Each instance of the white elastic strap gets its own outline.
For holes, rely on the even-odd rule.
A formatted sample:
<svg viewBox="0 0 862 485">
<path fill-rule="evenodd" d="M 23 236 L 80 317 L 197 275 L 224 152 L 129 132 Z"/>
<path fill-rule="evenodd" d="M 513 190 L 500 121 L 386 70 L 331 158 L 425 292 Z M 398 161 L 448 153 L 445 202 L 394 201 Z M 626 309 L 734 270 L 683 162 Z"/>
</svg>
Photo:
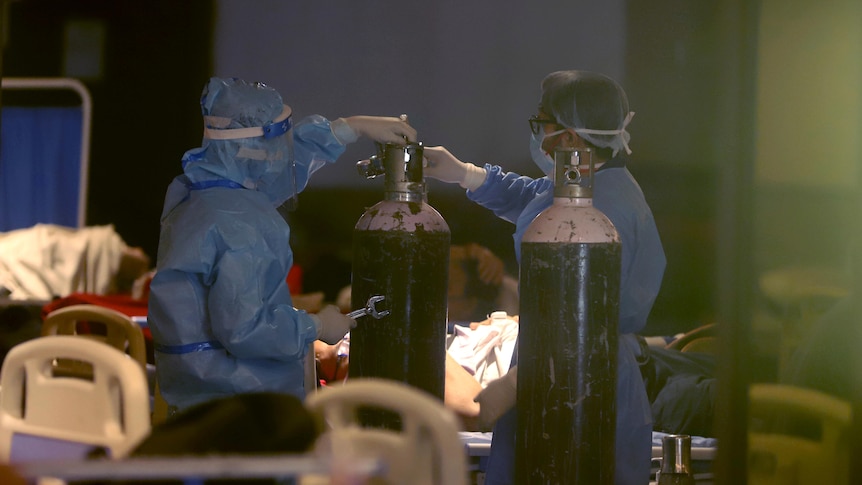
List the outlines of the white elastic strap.
<svg viewBox="0 0 862 485">
<path fill-rule="evenodd" d="M 262 137 L 264 134 L 263 127 L 255 127 L 231 129 L 211 129 L 209 125 L 216 127 L 220 125 L 224 126 L 224 117 L 204 116 L 204 138 L 208 139 L 223 140 Z M 291 114 L 292 110 L 288 105 L 283 105 L 283 110 L 279 116 L 271 122 L 276 123 L 286 120 Z"/>
<path fill-rule="evenodd" d="M 580 128 L 573 129 L 577 133 L 581 133 L 599 135 L 621 135 L 627 131 L 625 129 L 632 119 L 635 113 L 633 112 L 629 112 L 623 122 L 622 128 L 617 130 L 599 130 Z M 624 136 L 621 136 L 622 145 L 628 155 L 632 153 Z"/>
</svg>

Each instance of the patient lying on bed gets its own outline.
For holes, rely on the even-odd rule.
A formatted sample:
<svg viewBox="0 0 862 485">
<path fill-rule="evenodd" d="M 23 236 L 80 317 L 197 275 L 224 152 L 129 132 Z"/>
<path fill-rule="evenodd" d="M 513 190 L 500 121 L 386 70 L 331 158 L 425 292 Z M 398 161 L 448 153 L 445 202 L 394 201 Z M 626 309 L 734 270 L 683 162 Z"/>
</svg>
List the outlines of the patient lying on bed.
<svg viewBox="0 0 862 485">
<path fill-rule="evenodd" d="M 0 358 L 4 358 L 8 350 L 19 343 L 39 336 L 43 313 L 51 305 L 60 304 L 72 294 L 85 294 L 108 298 L 118 295 L 130 294 L 134 283 L 150 269 L 150 259 L 141 248 L 129 247 L 117 233 L 112 225 L 94 226 L 78 229 L 48 224 L 38 224 L 32 227 L 0 233 Z"/>
<path fill-rule="evenodd" d="M 49 224 L 38 224 L 32 227 L 0 233 L 0 296 L 14 300 L 49 300 L 75 293 L 88 293 L 102 295 L 117 293 L 129 293 L 134 281 L 150 269 L 150 259 L 141 248 L 129 246 L 115 231 L 113 225 L 93 226 L 78 229 Z"/>
<path fill-rule="evenodd" d="M 503 273 L 503 263 L 488 250 L 476 245 L 453 246 L 450 255 L 448 307 L 450 330 L 446 343 L 447 353 L 445 375 L 444 404 L 461 417 L 463 430 L 478 431 L 479 405 L 473 400 L 490 381 L 507 373 L 518 334 L 518 305 L 517 280 Z M 641 369 L 652 407 L 655 431 L 713 437 L 712 428 L 716 388 L 714 356 L 660 348 L 650 348 L 644 344 L 641 359 Z M 332 376 L 339 382 L 347 377 L 349 361 L 345 351 L 337 351 L 335 346 L 315 345 L 319 362 L 318 371 L 323 377 Z M 342 292 L 339 304 L 344 312 L 350 310 L 349 287 Z M 498 319 L 487 318 L 495 310 L 504 310 Z"/>
<path fill-rule="evenodd" d="M 493 281 L 498 282 L 509 276 L 501 277 L 502 261 L 497 263 L 485 254 L 486 248 L 454 247 L 450 256 L 449 321 L 465 325 L 451 325 L 447 346 L 445 404 L 459 415 L 466 430 L 478 430 L 478 404 L 472 400 L 489 382 L 506 374 L 518 335 L 518 304 L 517 281 L 512 278 L 511 291 L 506 291 L 503 284 L 497 289 L 488 290 L 490 274 L 495 274 Z M 650 400 L 654 422 L 654 430 L 667 433 L 688 434 L 694 436 L 713 436 L 712 425 L 717 388 L 714 356 L 646 346 L 643 340 L 640 359 L 642 373 Z M 478 296 L 498 293 L 506 297 L 482 298 Z M 485 270 L 483 275 L 483 268 L 499 268 L 497 272 Z M 503 309 L 492 318 L 488 318 L 490 313 Z M 468 257 L 472 254 L 482 254 L 482 258 Z"/>
<path fill-rule="evenodd" d="M 457 322 L 463 325 L 453 325 L 455 332 L 459 329 L 467 329 L 470 322 L 484 319 L 492 312 L 499 310 L 513 314 L 518 313 L 518 281 L 506 273 L 503 261 L 487 248 L 475 243 L 462 244 L 450 247 L 448 291 L 447 295 L 449 323 Z M 496 363 L 484 365 L 486 358 L 474 349 L 474 342 L 462 347 L 481 368 L 468 372 L 451 355 L 447 355 L 445 378 L 444 403 L 462 418 L 464 429 L 475 430 L 479 406 L 472 400 L 482 389 L 482 379 L 488 380 L 499 377 L 499 368 Z M 315 345 L 315 352 L 318 363 L 318 376 L 327 382 L 344 380 L 347 376 L 349 360 L 343 345 L 333 346 L 317 341 Z M 352 311 L 349 286 L 342 290 L 336 303 L 344 313 Z M 503 356 L 498 360 L 507 368 L 517 332 L 517 324 L 514 332 L 508 336 L 505 346 L 508 357 Z M 492 332 L 486 332 L 488 340 L 482 344 L 488 352 L 499 353 L 493 349 L 501 342 L 501 337 Z"/>
<path fill-rule="evenodd" d="M 651 406 L 655 431 L 673 434 L 686 434 L 694 436 L 714 436 L 712 428 L 717 389 L 714 356 L 695 352 L 682 352 L 662 347 L 650 347 L 643 343 L 639 357 L 640 367 Z M 474 322 L 468 327 L 455 326 L 455 331 L 447 343 L 448 358 L 446 372 L 446 405 L 459 413 L 469 423 L 476 424 L 475 420 L 467 419 L 478 417 L 478 408 L 474 408 L 468 400 L 470 393 L 474 396 L 483 388 L 492 380 L 507 373 L 518 330 L 517 317 L 507 316 L 501 319 L 490 318 L 479 322 Z M 470 382 L 463 375 L 469 376 L 474 382 Z"/>
</svg>

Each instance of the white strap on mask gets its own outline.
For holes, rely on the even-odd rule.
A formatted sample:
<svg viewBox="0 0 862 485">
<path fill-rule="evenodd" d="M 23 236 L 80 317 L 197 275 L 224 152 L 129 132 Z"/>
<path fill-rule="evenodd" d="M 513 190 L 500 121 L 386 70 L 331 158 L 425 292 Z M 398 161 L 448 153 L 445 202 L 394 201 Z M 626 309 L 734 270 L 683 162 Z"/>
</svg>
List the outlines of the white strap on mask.
<svg viewBox="0 0 862 485">
<path fill-rule="evenodd" d="M 211 116 L 204 116 L 204 139 L 225 140 L 260 137 L 264 136 L 264 127 L 254 127 L 231 129 L 218 129 L 221 127 L 228 126 L 231 120 L 230 118 Z M 283 110 L 279 116 L 272 121 L 272 124 L 280 123 L 289 118 L 292 112 L 291 108 L 287 105 L 283 105 Z"/>
<path fill-rule="evenodd" d="M 630 155 L 632 152 L 629 147 L 625 136 L 626 132 L 626 126 L 630 123 L 635 113 L 633 112 L 629 112 L 623 122 L 622 128 L 617 130 L 598 130 L 582 128 L 577 128 L 573 130 L 579 134 L 610 135 L 620 135 L 620 139 L 622 143 L 622 147 L 625 149 L 626 153 Z"/>
</svg>

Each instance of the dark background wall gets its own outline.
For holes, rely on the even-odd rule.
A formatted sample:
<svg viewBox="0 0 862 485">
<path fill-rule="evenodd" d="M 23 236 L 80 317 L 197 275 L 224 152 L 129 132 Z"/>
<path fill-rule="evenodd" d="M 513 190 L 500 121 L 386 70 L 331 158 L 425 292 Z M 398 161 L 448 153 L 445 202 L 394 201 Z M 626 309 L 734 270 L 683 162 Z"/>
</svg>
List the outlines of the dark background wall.
<svg viewBox="0 0 862 485">
<path fill-rule="evenodd" d="M 668 256 L 668 270 L 647 333 L 672 333 L 712 319 L 713 270 L 714 170 L 706 150 L 711 120 L 712 13 L 718 1 L 609 2 L 516 2 L 504 7 L 494 1 L 414 3 L 379 0 L 362 2 L 200 1 L 117 2 L 108 0 L 20 0 L 9 5 L 3 76 L 64 76 L 65 31 L 69 21 L 93 20 L 105 26 L 101 76 L 84 80 L 93 93 L 94 109 L 88 224 L 113 223 L 129 244 L 142 245 L 149 254 L 156 255 L 159 215 L 166 185 L 180 171 L 179 160 L 184 151 L 200 144 L 199 92 L 208 75 L 235 76 L 266 82 L 279 90 L 298 116 L 318 113 L 333 119 L 354 114 L 395 115 L 407 113 L 425 145 L 444 145 L 464 160 L 495 163 L 525 175 L 540 175 L 529 159 L 527 118 L 535 112 L 542 76 L 559 69 L 590 69 L 610 74 L 626 88 L 636 115 L 630 127 L 634 156 L 631 168 L 653 208 Z M 307 268 L 307 290 L 325 289 L 328 295 L 349 281 L 351 229 L 364 210 L 382 197 L 382 181 L 360 179 L 352 165 L 374 153 L 373 142 L 360 140 L 334 165 L 320 170 L 300 198 L 299 210 L 290 216 L 296 259 Z M 511 237 L 514 227 L 466 200 L 460 189 L 430 180 L 429 201 L 449 222 L 453 243 L 478 241 L 503 257 L 511 273 L 517 274 Z"/>
<path fill-rule="evenodd" d="M 47 77 L 66 76 L 67 56 L 72 55 L 66 43 L 68 29 L 77 23 L 85 22 L 103 35 L 96 51 L 81 54 L 100 56 L 100 67 L 94 76 L 82 79 L 93 97 L 93 110 L 87 224 L 113 224 L 129 244 L 142 246 L 151 255 L 155 256 L 158 240 L 159 220 L 165 187 L 179 171 L 179 156 L 199 138 L 201 122 L 197 104 L 203 80 L 212 70 L 212 40 L 214 9 L 212 2 L 197 0 L 177 2 L 169 0 L 130 2 L 106 0 L 20 0 L 6 3 L 3 77 Z"/>
</svg>

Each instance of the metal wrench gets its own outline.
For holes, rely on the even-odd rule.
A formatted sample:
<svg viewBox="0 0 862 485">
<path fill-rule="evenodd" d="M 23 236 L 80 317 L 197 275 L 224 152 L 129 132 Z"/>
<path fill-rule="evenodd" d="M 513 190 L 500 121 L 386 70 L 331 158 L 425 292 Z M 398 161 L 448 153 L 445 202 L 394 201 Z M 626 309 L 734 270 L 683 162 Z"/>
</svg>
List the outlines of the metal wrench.
<svg viewBox="0 0 862 485">
<path fill-rule="evenodd" d="M 362 316 L 369 315 L 376 319 L 380 319 L 385 316 L 387 316 L 390 312 L 389 310 L 377 311 L 376 307 L 376 303 L 383 301 L 385 297 L 381 295 L 374 295 L 369 298 L 364 308 L 358 309 L 351 312 L 346 315 L 348 317 L 354 319 Z"/>
</svg>

